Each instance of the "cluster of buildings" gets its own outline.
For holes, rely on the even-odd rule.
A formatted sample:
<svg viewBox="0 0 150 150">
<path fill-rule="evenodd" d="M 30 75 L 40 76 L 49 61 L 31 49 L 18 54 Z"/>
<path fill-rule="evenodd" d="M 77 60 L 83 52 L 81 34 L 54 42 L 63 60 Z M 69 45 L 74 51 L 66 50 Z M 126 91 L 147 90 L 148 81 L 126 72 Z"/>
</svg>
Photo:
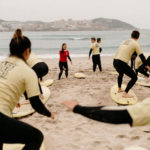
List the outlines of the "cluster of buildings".
<svg viewBox="0 0 150 150">
<path fill-rule="evenodd" d="M 116 20 L 111 19 L 97 18 L 99 19 L 87 20 L 74 20 L 70 19 L 66 20 L 62 19 L 62 20 L 50 22 L 32 21 L 21 22 L 19 21 L 8 21 L 0 20 L 0 32 L 14 31 L 16 28 L 20 28 L 25 31 L 82 31 L 107 30 L 116 30 L 129 29 L 133 29 L 134 27 L 126 23 Z"/>
</svg>

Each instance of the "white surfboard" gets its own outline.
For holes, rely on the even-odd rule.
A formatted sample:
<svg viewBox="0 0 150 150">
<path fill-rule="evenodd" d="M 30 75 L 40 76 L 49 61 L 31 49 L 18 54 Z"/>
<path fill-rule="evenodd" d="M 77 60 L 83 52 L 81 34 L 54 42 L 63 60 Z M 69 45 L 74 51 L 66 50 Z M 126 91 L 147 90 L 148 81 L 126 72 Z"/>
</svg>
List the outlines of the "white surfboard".
<svg viewBox="0 0 150 150">
<path fill-rule="evenodd" d="M 150 87 L 150 80 L 142 77 L 138 76 L 138 82 L 137 80 L 136 84 L 147 87 Z"/>
<path fill-rule="evenodd" d="M 144 148 L 139 146 L 131 146 L 123 149 L 124 150 L 148 150 Z"/>
<path fill-rule="evenodd" d="M 17 107 L 14 109 L 12 114 L 13 118 L 19 118 L 30 115 L 31 114 L 35 112 L 35 110 L 34 110 L 29 102 L 30 101 L 26 101 L 23 96 L 22 98 L 21 96 L 20 101 L 21 106 L 17 108 Z M 41 99 L 44 104 L 48 101 L 49 98 L 51 93 L 49 88 L 45 87 L 42 87 L 42 88 L 44 99 Z"/>
<path fill-rule="evenodd" d="M 113 101 L 116 103 L 120 105 L 129 105 L 136 104 L 138 100 L 137 96 L 135 94 L 131 89 L 129 92 L 129 94 L 133 96 L 133 98 L 126 98 L 122 97 L 123 93 L 123 92 L 118 93 L 118 85 L 114 85 L 111 89 L 110 91 L 110 95 Z M 125 90 L 126 86 L 127 85 L 122 85 L 122 90 Z"/>
<path fill-rule="evenodd" d="M 74 76 L 74 78 L 81 79 L 85 79 L 86 77 L 86 75 L 82 73 L 75 73 Z"/>
<path fill-rule="evenodd" d="M 3 150 L 22 150 L 24 146 L 23 144 L 4 144 L 3 146 Z M 40 150 L 46 150 L 44 144 L 44 142 L 41 146 Z"/>
<path fill-rule="evenodd" d="M 50 79 L 40 82 L 41 86 L 47 86 L 45 87 L 51 86 L 54 82 L 54 80 Z"/>
</svg>

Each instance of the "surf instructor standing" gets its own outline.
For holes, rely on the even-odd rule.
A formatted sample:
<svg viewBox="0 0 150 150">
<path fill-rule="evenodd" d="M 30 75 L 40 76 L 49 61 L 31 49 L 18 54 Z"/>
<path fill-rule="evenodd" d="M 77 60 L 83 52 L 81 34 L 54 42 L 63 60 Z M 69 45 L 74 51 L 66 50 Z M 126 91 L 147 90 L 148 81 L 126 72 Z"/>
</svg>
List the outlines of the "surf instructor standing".
<svg viewBox="0 0 150 150">
<path fill-rule="evenodd" d="M 140 35 L 139 31 L 133 31 L 131 35 L 131 39 L 124 41 L 120 46 L 115 56 L 113 64 L 116 70 L 119 74 L 118 79 L 118 92 L 123 92 L 121 88 L 123 78 L 124 74 L 131 78 L 131 79 L 128 84 L 123 94 L 123 97 L 126 98 L 132 98 L 132 96 L 128 94 L 129 90 L 133 87 L 137 80 L 137 76 L 136 74 L 128 64 L 131 59 L 132 56 L 135 51 L 142 61 L 144 65 L 148 67 L 147 64 L 147 62 L 142 52 L 142 50 L 139 42 L 138 41 Z"/>
</svg>

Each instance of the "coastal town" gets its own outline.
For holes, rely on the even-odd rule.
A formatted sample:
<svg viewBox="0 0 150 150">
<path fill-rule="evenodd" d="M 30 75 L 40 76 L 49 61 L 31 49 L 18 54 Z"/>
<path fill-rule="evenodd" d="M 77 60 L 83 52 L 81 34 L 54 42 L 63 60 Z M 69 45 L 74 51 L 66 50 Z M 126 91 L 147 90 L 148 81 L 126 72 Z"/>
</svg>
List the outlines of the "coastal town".
<svg viewBox="0 0 150 150">
<path fill-rule="evenodd" d="M 135 27 L 127 23 L 123 22 L 119 20 L 114 19 L 96 18 L 98 19 L 88 20 L 74 20 L 70 19 L 66 20 L 62 19 L 62 20 L 48 22 L 36 21 L 23 21 L 25 22 L 17 21 L 10 21 L 0 20 L 0 32 L 6 32 L 13 31 L 17 28 L 20 28 L 25 31 L 95 31 L 116 30 L 130 30 L 135 29 Z"/>
</svg>

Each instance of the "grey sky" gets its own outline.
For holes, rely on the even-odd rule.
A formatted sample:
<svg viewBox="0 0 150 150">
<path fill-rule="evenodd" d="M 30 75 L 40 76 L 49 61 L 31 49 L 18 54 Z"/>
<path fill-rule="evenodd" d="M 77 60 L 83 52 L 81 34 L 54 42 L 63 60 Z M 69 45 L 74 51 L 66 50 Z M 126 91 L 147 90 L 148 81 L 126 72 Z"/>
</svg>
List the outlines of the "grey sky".
<svg viewBox="0 0 150 150">
<path fill-rule="evenodd" d="M 51 21 L 61 19 L 66 19 L 70 18 L 77 19 L 91 19 L 99 17 L 113 18 L 122 20 L 127 22 L 137 27 L 144 28 L 149 28 L 150 30 L 150 0 L 0 0 L 0 19 L 11 20 L 34 20 Z"/>
</svg>

